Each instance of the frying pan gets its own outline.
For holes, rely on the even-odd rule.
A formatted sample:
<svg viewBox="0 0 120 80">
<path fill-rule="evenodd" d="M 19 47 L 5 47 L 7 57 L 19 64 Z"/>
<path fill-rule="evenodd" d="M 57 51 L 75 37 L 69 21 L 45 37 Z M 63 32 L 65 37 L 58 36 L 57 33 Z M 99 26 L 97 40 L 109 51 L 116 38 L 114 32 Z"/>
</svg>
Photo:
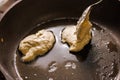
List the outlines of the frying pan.
<svg viewBox="0 0 120 80">
<path fill-rule="evenodd" d="M 61 43 L 61 33 L 63 29 L 67 26 L 77 25 L 76 24 L 76 23 L 78 19 L 81 15 L 84 10 L 91 4 L 96 2 L 98 0 L 43 0 L 25 0 L 17 2 L 8 9 L 3 16 L 0 23 L 0 40 L 1 38 L 0 47 L 0 69 L 3 74 L 2 76 L 2 80 L 4 78 L 3 75 L 4 75 L 7 80 L 22 80 L 20 79 L 27 80 L 120 80 L 119 76 L 120 62 L 120 4 L 119 0 L 105 0 L 93 8 L 90 15 L 90 19 L 93 24 L 92 34 L 92 38 L 89 44 L 85 46 L 85 48 L 81 51 L 77 53 L 73 53 L 69 52 L 69 46 L 66 44 Z M 28 35 L 32 34 L 42 29 L 49 29 L 53 31 L 54 33 L 56 38 L 56 42 L 54 46 L 46 55 L 37 57 L 34 61 L 28 63 L 24 63 L 19 59 L 23 56 L 20 51 L 19 53 L 18 47 L 21 40 Z"/>
</svg>

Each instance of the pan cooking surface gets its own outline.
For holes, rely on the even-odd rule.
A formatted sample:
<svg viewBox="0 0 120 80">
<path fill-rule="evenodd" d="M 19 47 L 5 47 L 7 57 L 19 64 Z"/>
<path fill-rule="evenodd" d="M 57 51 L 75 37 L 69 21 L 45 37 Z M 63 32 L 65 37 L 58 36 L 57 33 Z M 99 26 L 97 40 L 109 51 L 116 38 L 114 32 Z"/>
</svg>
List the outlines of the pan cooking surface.
<svg viewBox="0 0 120 80">
<path fill-rule="evenodd" d="M 71 26 L 76 25 L 77 19 L 59 19 L 61 20 L 57 20 L 49 21 L 45 23 L 41 24 L 37 24 L 35 29 L 31 31 L 28 35 L 35 33 L 39 30 L 44 29 L 48 29 L 53 31 L 55 35 L 56 41 L 55 45 L 54 46 L 46 55 L 37 57 L 38 58 L 29 63 L 24 63 L 20 61 L 22 55 L 17 49 L 16 52 L 14 62 L 15 67 L 18 74 L 24 80 L 113 80 L 118 76 L 120 63 L 119 64 L 120 53 L 120 49 L 119 51 L 120 46 L 118 43 L 118 41 L 112 32 L 107 29 L 106 28 L 106 27 L 95 22 L 93 22 L 92 37 L 92 39 L 90 43 L 81 51 L 77 53 L 73 53 L 69 52 L 69 47 L 67 44 L 63 44 L 61 41 L 61 33 L 63 29 L 67 26 Z M 23 38 L 25 37 L 24 35 Z"/>
</svg>

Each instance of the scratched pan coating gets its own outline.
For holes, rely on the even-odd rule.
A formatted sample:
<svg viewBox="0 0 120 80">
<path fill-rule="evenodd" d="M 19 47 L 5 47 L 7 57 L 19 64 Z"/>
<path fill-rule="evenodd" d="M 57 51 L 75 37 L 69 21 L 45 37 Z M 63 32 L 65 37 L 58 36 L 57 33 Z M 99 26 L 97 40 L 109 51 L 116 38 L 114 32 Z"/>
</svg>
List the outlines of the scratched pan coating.
<svg viewBox="0 0 120 80">
<path fill-rule="evenodd" d="M 106 0 L 104 1 L 94 9 L 93 9 L 90 17 L 93 24 L 92 33 L 92 38 L 89 44 L 85 46 L 85 48 L 81 51 L 77 53 L 73 53 L 69 52 L 69 47 L 67 44 L 63 44 L 61 41 L 61 34 L 63 29 L 68 26 L 74 26 L 85 8 L 89 5 L 95 2 L 89 2 L 86 4 L 87 0 L 74 0 L 69 1 L 69 3 L 63 0 L 56 0 L 52 2 L 47 0 L 38 0 L 34 3 L 33 0 L 25 0 L 27 1 L 23 1 L 18 4 L 5 15 L 0 24 L 0 32 L 1 32 L 0 36 L 5 40 L 0 43 L 0 64 L 1 64 L 0 68 L 2 72 L 5 76 L 7 80 L 15 80 L 15 79 L 19 80 L 20 78 L 24 80 L 112 80 L 117 79 L 119 80 L 120 56 L 120 35 L 119 29 L 120 31 L 120 26 L 119 9 L 119 5 L 118 1 L 109 0 L 109 1 Z M 39 56 L 33 61 L 29 63 L 24 63 L 20 60 L 22 56 L 22 54 L 18 51 L 18 47 L 19 43 L 22 39 L 28 35 L 35 33 L 39 30 L 42 30 L 40 29 L 45 29 L 52 30 L 54 33 L 56 40 L 54 47 L 47 53 L 43 56 Z M 71 5 L 75 4 L 77 5 L 71 6 Z M 34 6 L 29 6 L 31 4 Z M 111 5 L 115 5 L 113 6 L 111 8 Z M 103 15 L 103 11 L 105 12 Z M 85 4 L 84 6 L 82 5 Z"/>
</svg>

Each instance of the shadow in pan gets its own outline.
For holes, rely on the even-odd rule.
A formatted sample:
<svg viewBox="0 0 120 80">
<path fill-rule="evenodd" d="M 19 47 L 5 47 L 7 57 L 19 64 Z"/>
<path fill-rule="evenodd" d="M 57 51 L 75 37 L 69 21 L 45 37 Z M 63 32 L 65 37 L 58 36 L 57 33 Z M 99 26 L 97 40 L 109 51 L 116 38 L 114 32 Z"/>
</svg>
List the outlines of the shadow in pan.
<svg viewBox="0 0 120 80">
<path fill-rule="evenodd" d="M 80 51 L 75 53 L 76 52 L 70 52 L 75 55 L 80 62 L 82 62 L 86 60 L 88 56 L 89 52 L 91 49 L 92 48 L 91 41 Z"/>
<path fill-rule="evenodd" d="M 6 79 L 0 70 L 0 80 L 6 80 Z"/>
</svg>

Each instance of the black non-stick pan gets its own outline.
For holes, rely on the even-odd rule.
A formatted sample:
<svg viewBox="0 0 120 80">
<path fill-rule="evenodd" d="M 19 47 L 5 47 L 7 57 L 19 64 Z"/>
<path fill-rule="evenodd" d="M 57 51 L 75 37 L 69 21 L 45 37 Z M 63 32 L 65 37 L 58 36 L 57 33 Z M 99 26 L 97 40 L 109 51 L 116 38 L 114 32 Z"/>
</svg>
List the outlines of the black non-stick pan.
<svg viewBox="0 0 120 80">
<path fill-rule="evenodd" d="M 76 25 L 77 21 L 81 15 L 84 10 L 91 4 L 96 2 L 98 0 L 24 0 L 13 4 L 15 5 L 8 10 L 7 10 L 1 20 L 0 25 L 0 69 L 3 74 L 2 76 L 2 80 L 4 78 L 3 75 L 4 75 L 7 80 L 62 80 L 120 80 L 120 72 L 119 74 L 120 66 L 120 1 L 118 0 L 104 0 L 93 8 L 90 15 L 90 19 L 93 25 L 92 30 L 92 38 L 88 45 L 85 46 L 83 50 L 77 53 L 75 53 L 69 52 L 69 47 L 67 44 L 63 44 L 61 41 L 61 33 L 63 29 L 67 26 L 71 26 Z M 43 56 L 38 56 L 35 60 L 28 63 L 25 63 L 21 61 L 22 54 L 18 49 L 18 48 L 20 41 L 28 35 L 35 33 L 39 30 L 41 30 L 42 29 L 47 29 L 52 30 L 55 35 L 56 41 L 54 47 L 47 53 Z"/>
</svg>

